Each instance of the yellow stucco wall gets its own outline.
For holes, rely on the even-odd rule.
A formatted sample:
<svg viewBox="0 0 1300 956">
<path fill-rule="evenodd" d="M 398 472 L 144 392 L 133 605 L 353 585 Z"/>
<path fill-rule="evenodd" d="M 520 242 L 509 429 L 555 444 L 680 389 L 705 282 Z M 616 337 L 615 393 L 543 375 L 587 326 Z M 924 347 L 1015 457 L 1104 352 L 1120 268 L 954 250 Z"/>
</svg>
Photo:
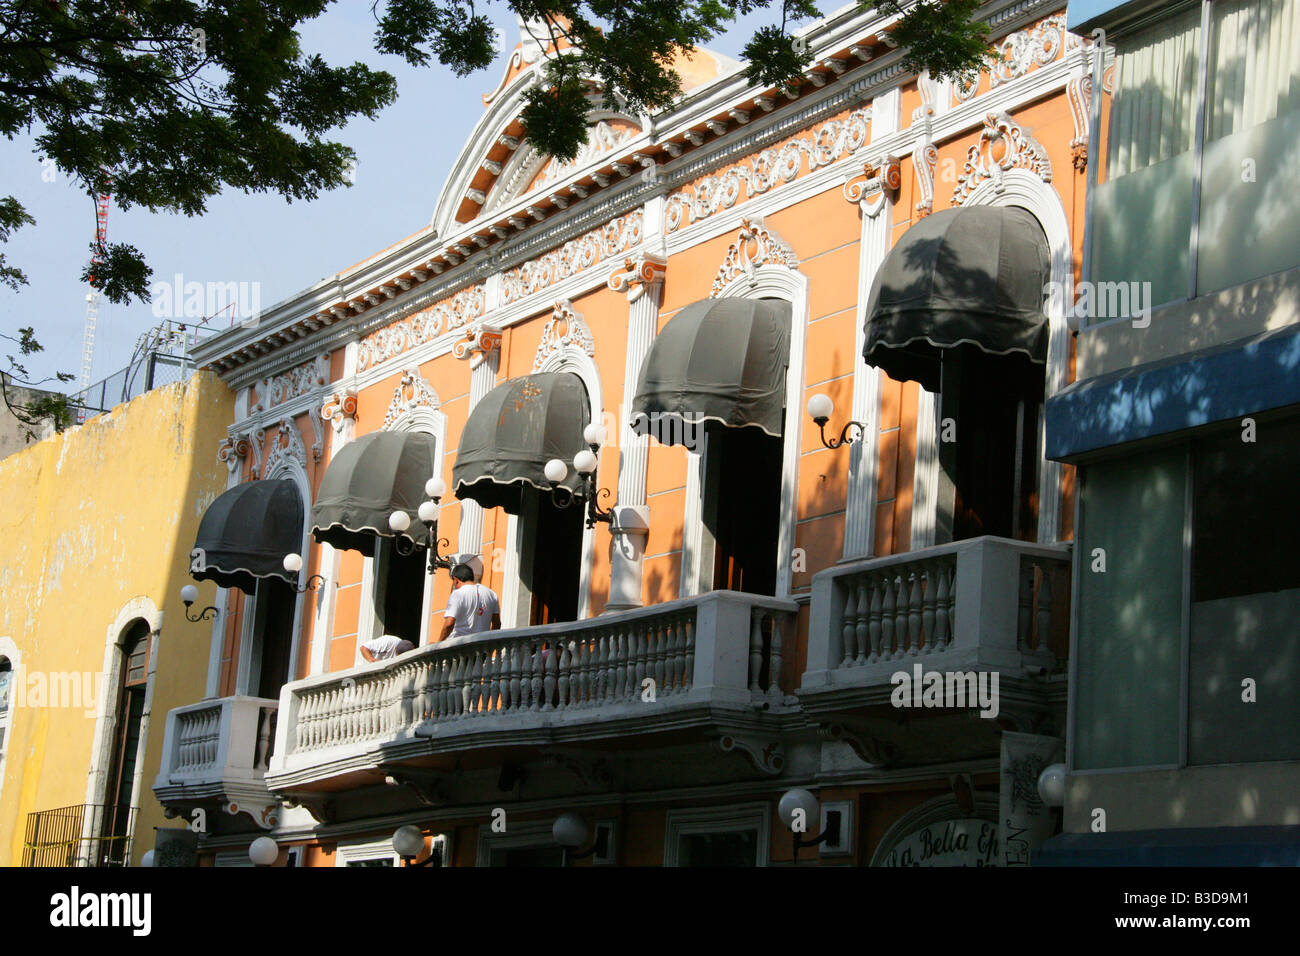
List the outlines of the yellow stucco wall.
<svg viewBox="0 0 1300 956">
<path fill-rule="evenodd" d="M 166 823 L 150 788 L 160 768 L 166 711 L 204 697 L 211 633 L 210 625 L 186 622 L 178 591 L 188 580 L 188 556 L 204 509 L 226 486 L 227 472 L 214 455 L 233 412 L 233 395 L 215 374 L 200 371 L 187 382 L 156 389 L 106 414 L 0 461 L 0 646 L 17 647 L 23 688 L 16 687 L 0 793 L 0 865 L 21 865 L 26 814 L 85 803 L 96 733 L 95 699 L 66 690 L 87 682 L 66 683 L 40 707 L 25 699 L 38 683 L 56 687 L 51 674 L 100 674 L 114 623 L 126 626 L 139 608 L 161 611 L 160 629 L 154 643 L 153 678 L 133 856 L 135 861 L 153 845 L 153 827 Z M 215 589 L 210 583 L 200 587 L 200 606 L 211 603 Z M 114 696 L 116 688 L 104 680 L 102 692 Z"/>
</svg>

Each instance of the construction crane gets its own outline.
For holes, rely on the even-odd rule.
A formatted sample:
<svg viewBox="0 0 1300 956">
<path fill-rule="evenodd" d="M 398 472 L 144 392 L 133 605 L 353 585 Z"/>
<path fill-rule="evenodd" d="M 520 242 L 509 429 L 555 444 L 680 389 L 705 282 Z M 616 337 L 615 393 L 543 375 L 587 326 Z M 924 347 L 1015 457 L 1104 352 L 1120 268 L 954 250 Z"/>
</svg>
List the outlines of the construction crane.
<svg viewBox="0 0 1300 956">
<path fill-rule="evenodd" d="M 98 196 L 96 202 L 96 239 L 91 261 L 90 277 L 91 286 L 86 296 L 87 307 L 83 335 L 83 349 L 79 385 L 80 389 L 85 390 L 90 384 L 94 353 L 99 294 L 94 285 L 94 269 L 102 260 L 101 252 L 106 246 L 107 226 L 110 196 L 107 192 Z"/>
</svg>

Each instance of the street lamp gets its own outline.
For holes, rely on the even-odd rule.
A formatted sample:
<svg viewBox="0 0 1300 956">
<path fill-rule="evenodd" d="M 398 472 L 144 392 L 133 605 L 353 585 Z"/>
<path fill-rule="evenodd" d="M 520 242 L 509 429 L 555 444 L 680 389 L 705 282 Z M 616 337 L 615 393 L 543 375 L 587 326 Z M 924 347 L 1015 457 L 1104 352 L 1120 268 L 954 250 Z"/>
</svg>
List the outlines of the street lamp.
<svg viewBox="0 0 1300 956">
<path fill-rule="evenodd" d="M 271 837 L 261 836 L 250 844 L 248 853 L 250 860 L 255 866 L 268 867 L 274 864 L 279 855 L 279 846 Z"/>
<path fill-rule="evenodd" d="M 794 788 L 783 794 L 778 805 L 778 815 L 784 824 L 791 830 L 793 837 L 793 859 L 797 865 L 799 850 L 803 847 L 817 846 L 827 842 L 838 843 L 840 834 L 840 817 L 836 814 L 828 815 L 827 828 L 818 837 L 803 837 L 807 833 L 809 820 L 820 817 L 820 806 L 816 796 L 806 789 Z"/>
<path fill-rule="evenodd" d="M 303 566 L 303 557 L 297 553 L 289 553 L 284 558 L 282 563 L 285 570 L 292 574 L 298 574 Z M 326 581 L 322 574 L 312 574 L 303 586 L 292 588 L 297 593 L 303 593 L 310 590 L 314 590 Z"/>
<path fill-rule="evenodd" d="M 552 501 L 559 509 L 567 508 L 576 502 L 585 501 L 587 506 L 586 526 L 594 529 L 596 522 L 613 522 L 613 508 L 603 509 L 597 504 L 598 499 L 612 497 L 608 488 L 596 490 L 595 485 L 595 475 L 598 465 L 598 452 L 606 437 L 604 427 L 594 421 L 584 428 L 583 438 L 590 448 L 579 451 L 573 460 L 574 471 L 578 473 L 581 484 L 579 490 L 571 492 L 559 484 L 568 476 L 568 466 L 561 459 L 551 459 L 544 467 L 544 475 L 552 486 Z"/>
<path fill-rule="evenodd" d="M 571 861 L 590 857 L 598 853 L 604 856 L 607 851 L 608 832 L 607 828 L 598 827 L 594 841 L 585 851 L 577 852 L 577 848 L 583 845 L 590 837 L 590 829 L 584 817 L 577 813 L 570 811 L 562 814 L 554 821 L 552 829 L 552 838 L 563 850 L 562 866 L 568 866 Z"/>
<path fill-rule="evenodd" d="M 402 859 L 407 867 L 418 866 L 428 866 L 440 861 L 439 854 L 431 853 L 424 861 L 417 863 L 413 861 L 425 850 L 425 837 L 420 827 L 408 824 L 397 829 L 392 838 L 392 843 L 394 850 Z"/>
<path fill-rule="evenodd" d="M 440 476 L 433 476 L 425 484 L 426 500 L 419 505 L 417 512 L 420 521 L 424 523 L 429 535 L 429 555 L 427 573 L 432 574 L 438 568 L 450 569 L 453 563 L 451 559 L 438 554 L 439 547 L 450 547 L 448 539 L 437 539 L 437 524 L 440 500 L 446 491 L 446 484 Z M 411 518 L 405 510 L 394 510 L 388 517 L 389 528 L 398 535 L 395 539 L 394 546 L 398 553 L 404 556 L 414 553 L 417 548 L 425 547 L 403 538 L 402 534 L 410 528 Z"/>
<path fill-rule="evenodd" d="M 823 445 L 827 448 L 832 450 L 853 442 L 853 438 L 848 437 L 850 429 L 856 428 L 858 433 L 856 437 L 865 437 L 867 427 L 865 423 L 854 421 L 848 422 L 842 430 L 838 439 L 827 440 L 825 433 L 825 427 L 834 411 L 834 405 L 830 397 L 824 394 L 816 394 L 810 398 L 807 404 L 807 411 L 819 428 Z"/>
<path fill-rule="evenodd" d="M 216 607 L 212 606 L 206 607 L 196 615 L 190 614 L 190 608 L 198 598 L 198 589 L 193 585 L 186 585 L 181 588 L 180 595 L 186 609 L 186 617 L 191 623 L 211 619 L 218 613 Z"/>
<path fill-rule="evenodd" d="M 1037 790 L 1044 803 L 1049 807 L 1058 808 L 1064 806 L 1066 767 L 1065 763 L 1056 763 L 1045 767 L 1038 777 Z"/>
</svg>

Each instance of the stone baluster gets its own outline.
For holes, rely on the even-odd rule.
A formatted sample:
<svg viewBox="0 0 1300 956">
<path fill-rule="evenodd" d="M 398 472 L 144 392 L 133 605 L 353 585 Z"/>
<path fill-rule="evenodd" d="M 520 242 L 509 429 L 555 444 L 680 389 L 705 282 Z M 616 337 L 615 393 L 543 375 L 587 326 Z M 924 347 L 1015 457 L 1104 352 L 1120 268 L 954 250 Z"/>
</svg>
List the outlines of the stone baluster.
<svg viewBox="0 0 1300 956">
<path fill-rule="evenodd" d="M 909 656 L 917 656 L 920 652 L 920 646 L 922 639 L 922 593 L 924 582 L 924 575 L 921 567 L 917 565 L 911 573 L 912 580 L 911 584 L 908 613 L 909 636 L 908 649 Z"/>
<path fill-rule="evenodd" d="M 895 619 L 895 590 L 896 580 L 892 573 L 886 572 L 882 583 L 884 592 L 881 610 L 881 660 L 889 660 L 894 657 Z"/>
<path fill-rule="evenodd" d="M 695 656 L 695 637 L 694 632 L 695 620 L 693 616 L 689 614 L 683 618 L 683 625 L 685 632 L 685 643 L 686 649 L 684 674 L 685 672 L 685 685 L 688 690 L 693 684 Z"/>
<path fill-rule="evenodd" d="M 934 565 L 928 565 L 924 572 L 924 590 L 922 600 L 922 628 L 924 639 L 924 649 L 927 654 L 936 650 L 936 609 L 937 579 L 942 573 L 941 567 Z"/>
<path fill-rule="evenodd" d="M 542 711 L 550 711 L 555 709 L 554 702 L 556 698 L 559 670 L 559 642 L 551 639 L 545 652 L 545 674 L 543 684 L 543 702 Z"/>
<path fill-rule="evenodd" d="M 857 635 L 858 613 L 865 595 L 865 590 L 856 576 L 843 577 L 846 593 L 841 625 L 841 637 L 844 653 L 839 665 L 842 669 L 855 665 L 858 654 Z"/>
<path fill-rule="evenodd" d="M 774 702 L 780 703 L 785 699 L 781 686 L 782 671 L 784 662 L 782 650 L 783 646 L 783 624 L 784 616 L 778 612 L 772 612 L 770 616 L 771 624 L 771 644 L 769 685 L 767 691 L 768 697 Z"/>
<path fill-rule="evenodd" d="M 1037 632 L 1035 636 L 1034 650 L 1047 650 L 1051 622 L 1053 597 L 1052 582 L 1052 564 L 1045 562 L 1038 566 L 1040 571 L 1040 581 L 1037 599 Z"/>
<path fill-rule="evenodd" d="M 751 624 L 749 666 L 749 687 L 751 694 L 756 695 L 761 694 L 761 688 L 759 682 L 762 664 L 762 646 L 763 642 L 762 629 L 762 609 L 754 608 L 751 613 Z"/>
<path fill-rule="evenodd" d="M 882 659 L 882 590 L 876 577 L 872 576 L 870 580 L 870 606 L 868 612 L 868 640 L 871 648 L 868 660 L 873 662 Z"/>
</svg>

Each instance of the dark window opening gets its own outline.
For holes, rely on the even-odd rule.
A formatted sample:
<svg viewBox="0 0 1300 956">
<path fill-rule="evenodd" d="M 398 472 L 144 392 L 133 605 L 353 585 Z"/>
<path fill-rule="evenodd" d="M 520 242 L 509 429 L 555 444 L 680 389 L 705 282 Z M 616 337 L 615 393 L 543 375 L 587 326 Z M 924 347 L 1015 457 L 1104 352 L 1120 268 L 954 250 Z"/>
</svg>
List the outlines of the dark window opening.
<svg viewBox="0 0 1300 956">
<path fill-rule="evenodd" d="M 265 699 L 278 699 L 282 686 L 290 680 L 290 662 L 292 650 L 294 615 L 297 595 L 289 584 L 276 577 L 259 579 L 256 592 L 257 600 L 256 612 L 260 620 L 258 668 L 255 678 L 258 696 Z"/>
<path fill-rule="evenodd" d="M 990 356 L 974 346 L 957 346 L 943 356 L 941 411 L 937 434 L 942 475 L 951 486 L 947 496 L 940 494 L 940 523 L 954 541 L 989 535 L 1031 541 L 1036 540 L 1038 515 L 1039 431 L 1043 397 L 1043 367 L 1001 356 Z M 947 536 L 941 533 L 936 540 L 943 541 Z"/>
<path fill-rule="evenodd" d="M 554 846 L 540 846 L 538 847 L 525 847 L 494 850 L 491 855 L 492 866 L 519 867 L 557 867 L 563 865 L 564 849 Z"/>
<path fill-rule="evenodd" d="M 679 837 L 678 852 L 678 866 L 717 866 L 752 867 L 758 864 L 758 834 L 755 829 L 730 832 L 684 834 Z"/>
<path fill-rule="evenodd" d="M 98 844 L 98 858 L 94 864 L 102 866 L 125 865 L 126 849 L 130 835 L 131 799 L 140 746 L 143 713 L 148 676 L 151 636 L 147 622 L 140 620 L 133 624 L 119 647 L 122 656 L 112 751 L 105 795 L 108 806 Z"/>
<path fill-rule="evenodd" d="M 576 620 L 578 615 L 584 521 L 584 510 L 579 502 L 563 510 L 554 506 L 551 496 L 530 488 L 523 490 L 525 513 L 534 514 L 531 560 L 521 570 L 524 583 L 531 593 L 530 623 L 535 625 Z"/>
<path fill-rule="evenodd" d="M 389 539 L 382 543 L 382 600 L 377 603 L 376 610 L 383 633 L 409 641 L 412 645 L 419 646 L 421 636 L 427 553 L 420 548 L 407 555 L 400 554 Z"/>
<path fill-rule="evenodd" d="M 776 588 L 783 456 L 783 441 L 755 427 L 734 428 L 711 422 L 706 426 L 705 477 L 703 520 L 714 541 L 713 587 L 774 596 Z"/>
<path fill-rule="evenodd" d="M 10 660 L 6 657 L 0 657 L 0 717 L 8 713 L 11 683 L 13 678 L 13 672 Z M 0 751 L 3 751 L 3 741 L 0 737 Z"/>
</svg>

